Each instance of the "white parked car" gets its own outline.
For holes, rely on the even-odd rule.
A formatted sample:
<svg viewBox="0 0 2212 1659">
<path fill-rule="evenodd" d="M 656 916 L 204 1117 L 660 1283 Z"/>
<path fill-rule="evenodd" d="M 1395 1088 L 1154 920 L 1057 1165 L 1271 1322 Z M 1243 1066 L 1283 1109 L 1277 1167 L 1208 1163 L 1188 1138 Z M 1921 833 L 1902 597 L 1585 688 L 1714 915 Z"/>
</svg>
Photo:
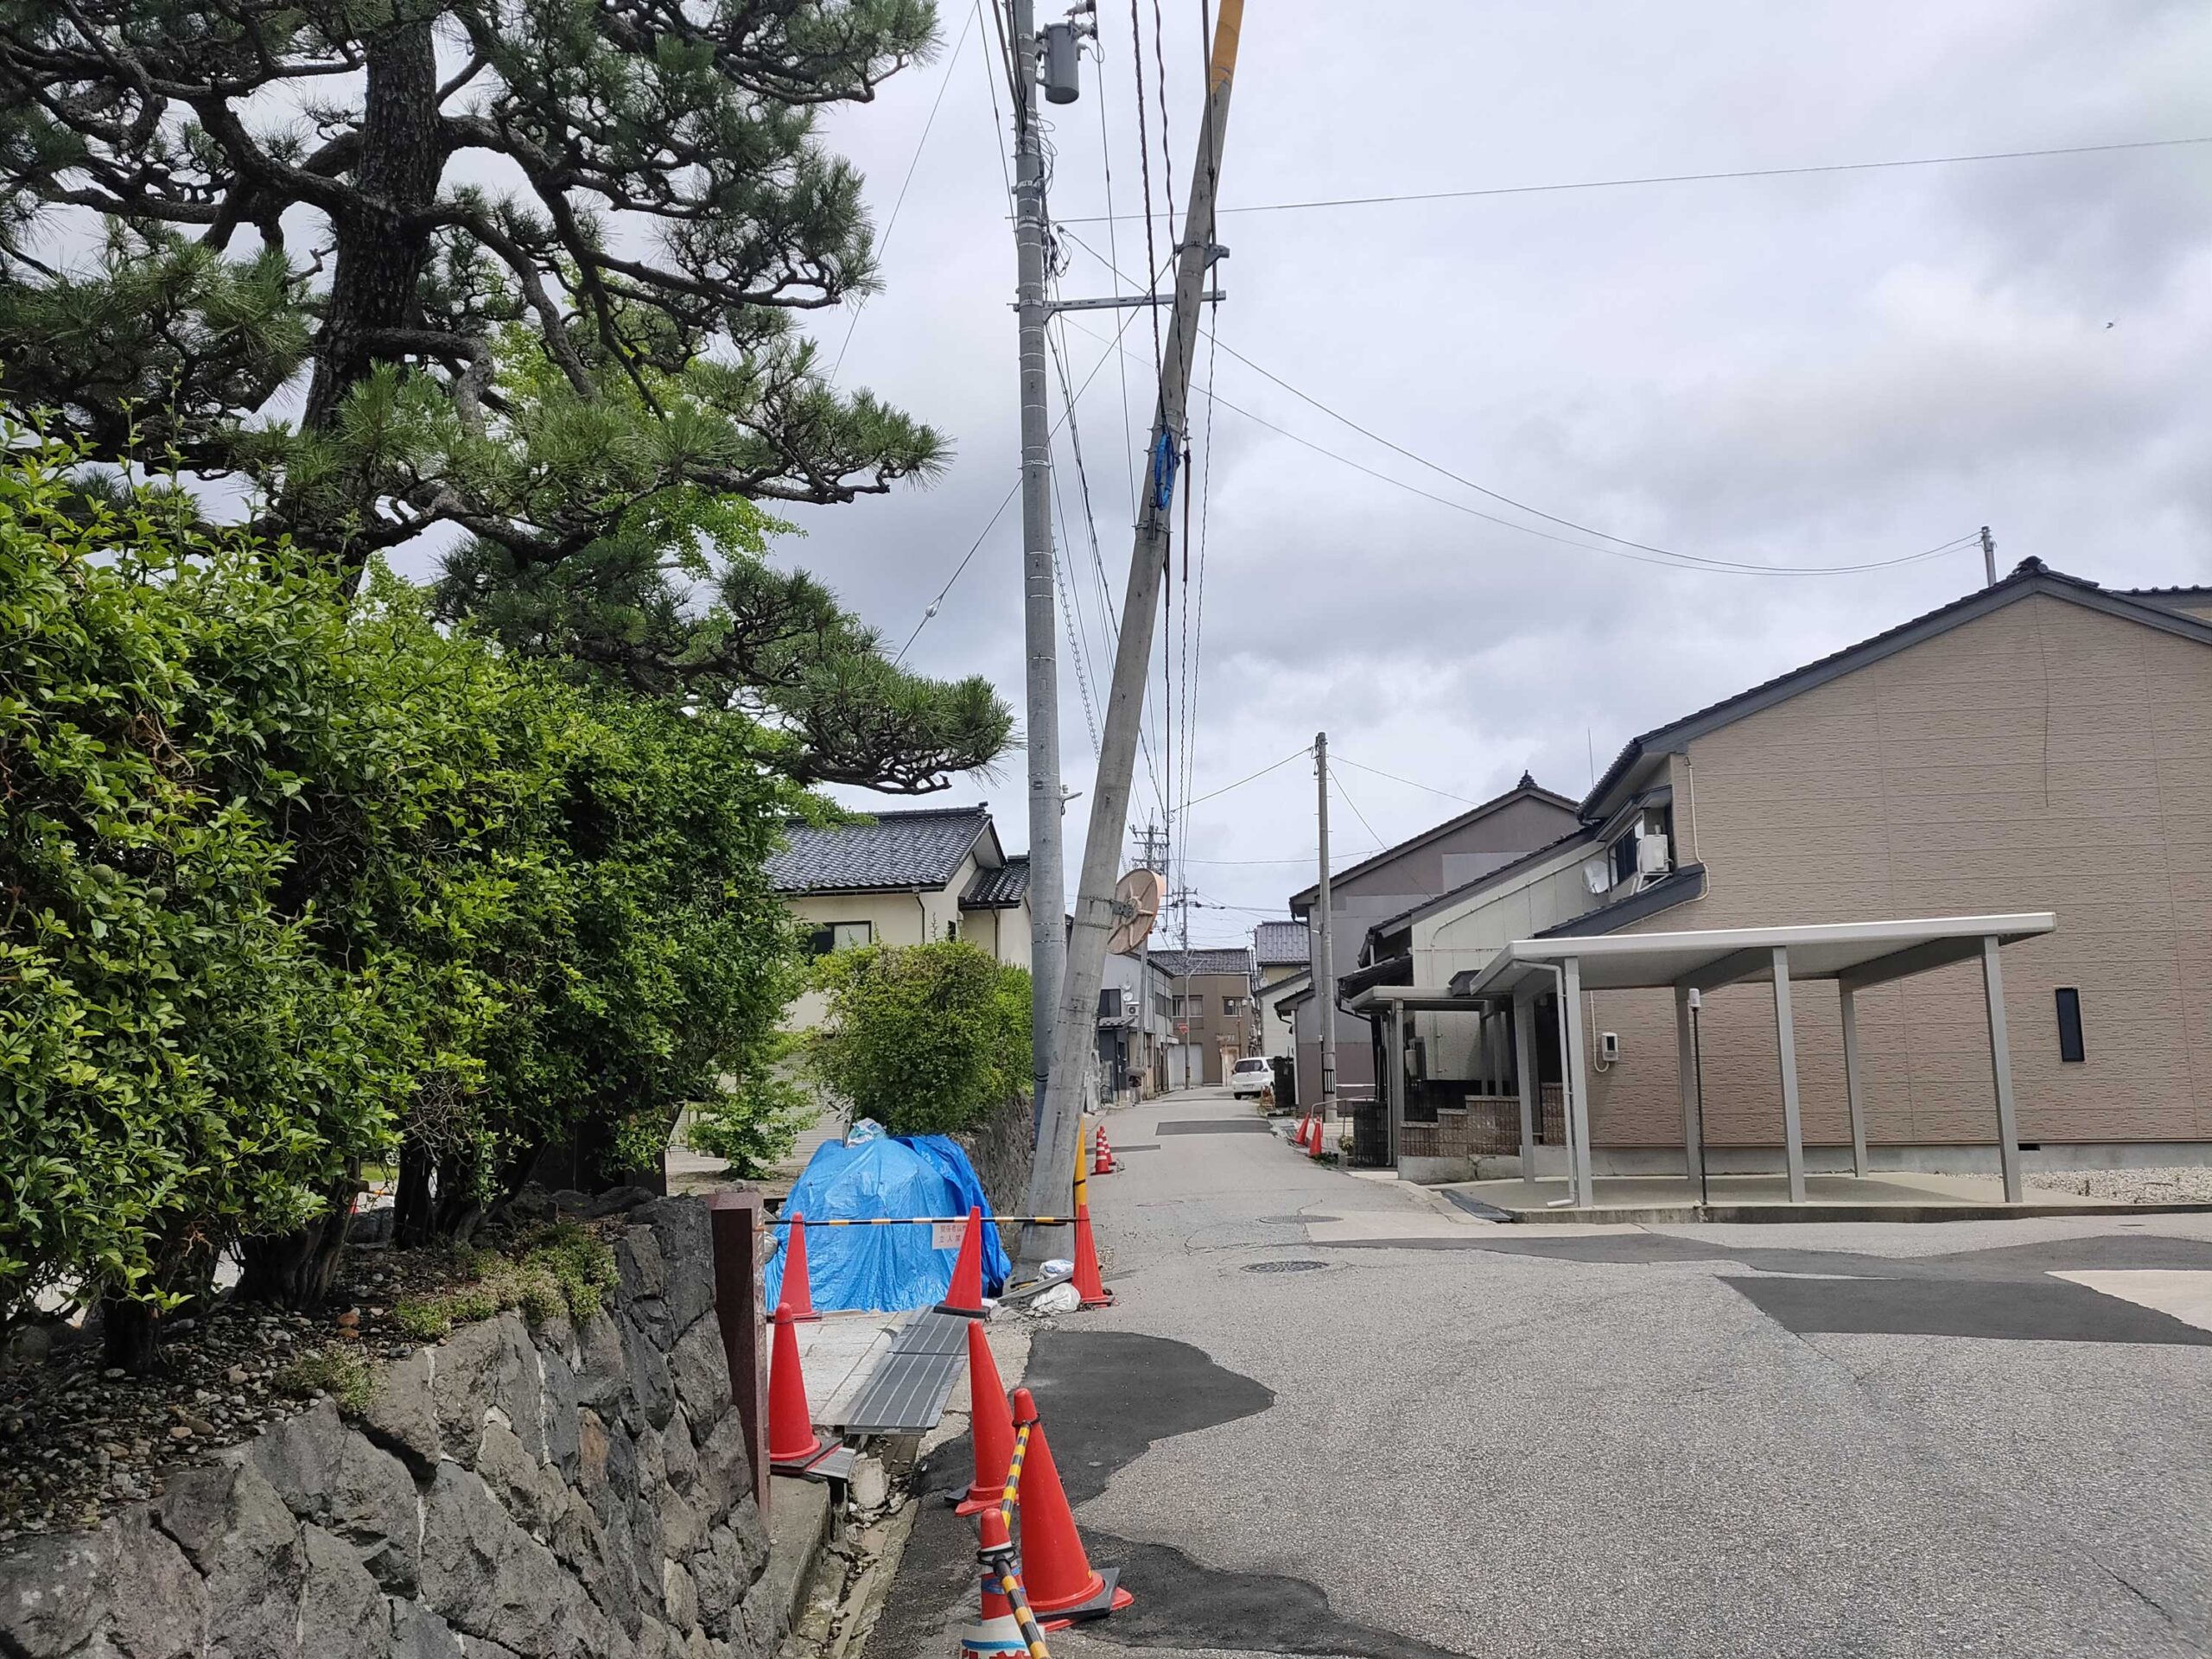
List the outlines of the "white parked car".
<svg viewBox="0 0 2212 1659">
<path fill-rule="evenodd" d="M 1274 1068 L 1271 1061 L 1264 1057 L 1246 1057 L 1235 1061 L 1230 1081 L 1235 1098 L 1258 1097 L 1272 1087 L 1274 1083 Z"/>
</svg>

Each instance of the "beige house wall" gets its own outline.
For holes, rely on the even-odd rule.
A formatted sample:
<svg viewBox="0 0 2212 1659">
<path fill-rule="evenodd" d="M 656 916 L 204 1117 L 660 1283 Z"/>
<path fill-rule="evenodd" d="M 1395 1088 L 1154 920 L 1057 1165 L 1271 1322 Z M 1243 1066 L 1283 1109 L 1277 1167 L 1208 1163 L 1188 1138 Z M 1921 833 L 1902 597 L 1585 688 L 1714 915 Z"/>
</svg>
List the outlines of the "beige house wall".
<svg viewBox="0 0 2212 1659">
<path fill-rule="evenodd" d="M 2005 949 L 2002 958 L 2020 1138 L 2032 1143 L 2212 1140 L 2212 648 L 2138 624 L 2037 594 L 1710 734 L 1671 760 L 1678 858 L 1707 865 L 1707 893 L 1623 930 L 1628 932 L 2046 910 L 2057 916 L 2056 933 Z M 1870 1140 L 1879 1144 L 1986 1144 L 1993 1138 L 1994 1105 L 1979 969 L 1965 966 L 1861 994 L 1859 1012 Z M 1679 1146 L 1681 1126 L 1671 993 L 1597 993 L 1586 999 L 1590 1030 L 1620 1033 L 1621 1061 L 1592 1080 L 1593 1145 L 1615 1147 Z M 1780 1096 L 1770 989 L 1742 984 L 1705 999 L 1705 1095 L 1709 1143 L 1778 1145 Z M 1836 991 L 1832 983 L 1795 987 L 1800 1085 L 1808 1144 L 1848 1142 Z M 2058 1059 L 2054 989 L 2081 990 L 2086 1062 Z"/>
<path fill-rule="evenodd" d="M 903 946 L 957 936 L 991 953 L 1000 962 L 1027 969 L 1031 960 L 1030 912 L 1027 899 L 1019 906 L 999 910 L 962 912 L 957 900 L 976 873 L 978 863 L 971 853 L 945 888 L 917 893 L 912 891 L 797 895 L 787 900 L 791 912 L 803 926 L 818 928 L 838 923 L 869 922 L 875 942 Z M 810 1030 L 823 1017 L 826 1003 L 819 993 L 809 990 L 796 999 L 785 1012 L 784 1030 Z"/>
</svg>

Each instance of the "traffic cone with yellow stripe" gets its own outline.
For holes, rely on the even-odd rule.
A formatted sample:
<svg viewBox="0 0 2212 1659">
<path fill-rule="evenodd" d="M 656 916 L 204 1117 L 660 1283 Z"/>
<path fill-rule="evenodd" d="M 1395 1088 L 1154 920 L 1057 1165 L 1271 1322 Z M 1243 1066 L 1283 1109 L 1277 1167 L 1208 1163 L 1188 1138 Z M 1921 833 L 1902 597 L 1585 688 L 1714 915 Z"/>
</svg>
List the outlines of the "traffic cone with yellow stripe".
<svg viewBox="0 0 2212 1659">
<path fill-rule="evenodd" d="M 1088 1561 L 1030 1392 L 1021 1388 L 1013 1395 L 1016 1428 L 1026 1423 L 1032 1427 L 1018 1484 L 1022 1586 L 1030 1607 L 1038 1617 L 1079 1620 L 1100 1618 L 1132 1604 L 1134 1594 L 1118 1586 L 1118 1568 L 1093 1569 Z"/>
</svg>

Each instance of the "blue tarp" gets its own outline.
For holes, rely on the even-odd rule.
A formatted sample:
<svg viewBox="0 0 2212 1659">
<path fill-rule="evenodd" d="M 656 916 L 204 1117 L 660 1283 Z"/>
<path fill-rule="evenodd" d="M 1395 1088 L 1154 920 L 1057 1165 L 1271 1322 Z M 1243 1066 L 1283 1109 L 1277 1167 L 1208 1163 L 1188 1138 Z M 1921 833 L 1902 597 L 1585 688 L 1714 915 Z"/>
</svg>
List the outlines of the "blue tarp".
<svg viewBox="0 0 2212 1659">
<path fill-rule="evenodd" d="M 783 1217 L 803 1215 L 810 1220 L 901 1217 L 964 1217 L 972 1205 L 989 1217 L 992 1207 L 963 1148 L 945 1135 L 892 1137 L 863 1122 L 847 1142 L 825 1141 L 816 1152 L 782 1207 Z M 931 1226 L 810 1227 L 807 1230 L 810 1287 L 815 1308 L 893 1311 L 931 1306 L 946 1297 L 957 1248 L 936 1249 Z M 995 1225 L 982 1228 L 982 1272 L 986 1295 L 1002 1290 L 1011 1267 Z M 779 1247 L 764 1270 L 767 1304 L 772 1308 L 779 1299 L 785 1255 Z M 789 1230 L 772 1229 L 780 1242 Z"/>
</svg>

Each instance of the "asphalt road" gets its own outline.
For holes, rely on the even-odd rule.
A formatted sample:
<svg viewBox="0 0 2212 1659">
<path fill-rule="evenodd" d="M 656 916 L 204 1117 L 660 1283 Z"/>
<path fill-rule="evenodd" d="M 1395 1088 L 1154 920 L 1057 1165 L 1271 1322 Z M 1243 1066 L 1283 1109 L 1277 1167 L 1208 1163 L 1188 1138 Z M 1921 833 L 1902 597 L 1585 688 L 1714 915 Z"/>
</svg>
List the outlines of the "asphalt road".
<svg viewBox="0 0 2212 1659">
<path fill-rule="evenodd" d="M 1478 1223 L 1427 1194 L 1310 1166 L 1278 1140 L 1233 1128 L 1249 1110 L 1211 1091 L 1153 1101 L 1109 1120 L 1126 1167 L 1090 1188 L 1115 1307 L 1068 1318 L 1034 1342 L 1028 1373 L 1094 1561 L 1120 1564 L 1138 1606 L 1052 1643 L 1054 1655 L 1278 1653 L 1381 1659 L 1458 1655 L 2163 1656 L 2212 1652 L 2212 1332 L 2160 1308 L 2202 1318 L 2212 1278 L 2212 1217 L 2152 1217 L 1892 1227 L 1874 1224 L 1580 1230 Z M 948 1627 L 972 1607 L 972 1538 L 945 1513 L 925 1511 L 872 1656 L 949 1651 Z M 948 1476 L 966 1482 L 965 1442 L 944 1449 Z"/>
</svg>

